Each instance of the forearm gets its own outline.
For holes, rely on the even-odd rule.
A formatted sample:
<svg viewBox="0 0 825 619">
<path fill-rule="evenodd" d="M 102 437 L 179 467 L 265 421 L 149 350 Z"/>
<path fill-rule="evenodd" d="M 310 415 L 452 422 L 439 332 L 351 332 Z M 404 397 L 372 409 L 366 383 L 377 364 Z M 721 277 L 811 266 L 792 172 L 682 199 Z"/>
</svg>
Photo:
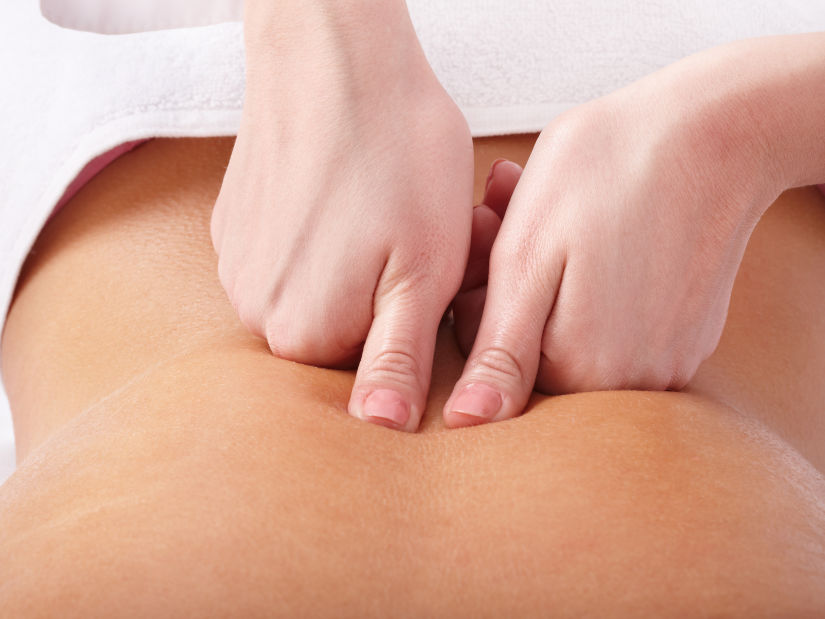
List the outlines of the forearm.
<svg viewBox="0 0 825 619">
<path fill-rule="evenodd" d="M 778 191 L 793 187 L 825 182 L 825 33 L 800 34 L 764 37 L 742 40 L 702 52 L 673 65 L 680 86 L 676 91 L 686 102 L 681 113 L 689 117 L 696 107 L 713 109 L 710 125 L 719 135 L 715 145 L 719 151 L 729 151 L 746 163 L 741 169 L 743 173 L 763 174 L 770 176 Z M 679 79 L 695 71 L 698 79 Z"/>
<path fill-rule="evenodd" d="M 358 67 L 380 74 L 383 67 L 398 67 L 398 62 L 417 67 L 423 55 L 408 14 L 405 0 L 307 0 L 280 2 L 269 0 L 246 0 L 244 18 L 248 69 L 266 66 L 266 71 L 277 69 L 281 74 L 294 72 L 295 79 L 308 79 L 308 67 L 314 65 L 317 71 L 342 70 L 349 72 Z"/>
<path fill-rule="evenodd" d="M 786 188 L 825 182 L 825 32 L 750 39 L 730 46 L 726 51 L 732 71 L 740 72 L 743 83 L 750 83 L 749 95 L 753 103 L 752 111 L 759 119 L 759 130 L 770 145 L 781 178 Z"/>
<path fill-rule="evenodd" d="M 405 0 L 383 0 L 379 3 L 372 0 L 245 0 L 244 7 L 245 19 L 251 19 L 253 24 L 259 24 L 277 27 L 285 22 L 296 23 L 322 19 L 339 26 L 356 28 L 363 31 L 365 26 L 372 24 L 376 25 L 393 16 L 407 14 L 406 4 Z"/>
<path fill-rule="evenodd" d="M 716 190 L 722 202 L 754 211 L 747 216 L 754 222 L 784 189 L 825 182 L 825 32 L 744 39 L 698 52 L 649 75 L 615 93 L 631 112 L 642 110 L 645 115 L 644 132 L 663 137 L 654 150 L 654 158 L 682 152 L 681 164 L 690 173 L 684 178 L 717 183 Z"/>
</svg>

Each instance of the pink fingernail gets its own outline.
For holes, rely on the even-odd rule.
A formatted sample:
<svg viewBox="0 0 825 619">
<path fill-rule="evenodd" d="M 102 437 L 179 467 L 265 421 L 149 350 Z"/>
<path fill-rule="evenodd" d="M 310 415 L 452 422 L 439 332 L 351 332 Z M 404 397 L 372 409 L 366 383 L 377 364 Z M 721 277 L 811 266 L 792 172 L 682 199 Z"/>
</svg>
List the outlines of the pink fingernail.
<svg viewBox="0 0 825 619">
<path fill-rule="evenodd" d="M 492 164 L 485 183 L 485 194 L 489 189 L 490 184 L 494 175 L 495 169 L 498 165 L 507 160 L 503 158 L 497 158 Z"/>
<path fill-rule="evenodd" d="M 463 388 L 452 404 L 451 411 L 486 419 L 492 419 L 498 412 L 502 405 L 502 397 L 495 389 L 483 384 L 469 384 Z"/>
<path fill-rule="evenodd" d="M 398 392 L 388 389 L 376 389 L 365 399 L 363 407 L 363 414 L 370 421 L 386 425 L 385 422 L 389 422 L 394 427 L 403 427 L 409 419 L 410 411 L 410 406 Z"/>
</svg>

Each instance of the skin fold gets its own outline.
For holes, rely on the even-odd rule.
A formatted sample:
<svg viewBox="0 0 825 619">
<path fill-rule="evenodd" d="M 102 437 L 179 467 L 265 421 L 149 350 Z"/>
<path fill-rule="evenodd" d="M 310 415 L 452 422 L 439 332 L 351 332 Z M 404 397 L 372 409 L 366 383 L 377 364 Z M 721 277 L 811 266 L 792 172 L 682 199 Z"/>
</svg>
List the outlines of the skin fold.
<svg viewBox="0 0 825 619">
<path fill-rule="evenodd" d="M 153 140 L 119 159 L 89 184 L 45 227 L 24 269 L 3 338 L 2 369 L 14 416 L 19 468 L 0 490 L 0 608 L 7 616 L 178 616 L 449 617 L 820 616 L 825 612 L 825 425 L 823 419 L 825 352 L 825 199 L 811 186 L 783 193 L 756 226 L 735 282 L 729 317 L 717 349 L 682 392 L 594 392 L 554 397 L 533 393 L 523 415 L 499 423 L 447 429 L 440 413 L 465 363 L 447 320 L 439 327 L 430 393 L 418 433 L 402 433 L 352 418 L 346 411 L 355 372 L 323 369 L 279 359 L 240 322 L 220 283 L 209 231 L 211 210 L 233 145 L 230 139 Z M 475 142 L 475 199 L 480 201 L 490 163 L 499 156 L 524 164 L 536 136 L 515 136 Z"/>
</svg>

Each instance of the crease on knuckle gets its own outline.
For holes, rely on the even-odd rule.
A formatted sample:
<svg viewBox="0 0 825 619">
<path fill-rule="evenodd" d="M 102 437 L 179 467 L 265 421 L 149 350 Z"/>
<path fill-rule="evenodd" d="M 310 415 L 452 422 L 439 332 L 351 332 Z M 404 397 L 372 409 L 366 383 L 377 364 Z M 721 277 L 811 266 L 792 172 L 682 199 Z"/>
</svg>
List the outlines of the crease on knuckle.
<svg viewBox="0 0 825 619">
<path fill-rule="evenodd" d="M 421 381 L 421 370 L 419 361 L 412 354 L 398 348 L 381 351 L 373 360 L 368 367 L 368 373 L 372 380 L 385 380 L 408 385 L 410 375 Z"/>
<path fill-rule="evenodd" d="M 498 375 L 504 375 L 515 380 L 522 385 L 526 383 L 526 374 L 523 365 L 516 356 L 503 347 L 497 346 L 491 346 L 479 352 L 475 357 L 475 373 L 483 375 L 487 371 L 491 371 Z"/>
</svg>

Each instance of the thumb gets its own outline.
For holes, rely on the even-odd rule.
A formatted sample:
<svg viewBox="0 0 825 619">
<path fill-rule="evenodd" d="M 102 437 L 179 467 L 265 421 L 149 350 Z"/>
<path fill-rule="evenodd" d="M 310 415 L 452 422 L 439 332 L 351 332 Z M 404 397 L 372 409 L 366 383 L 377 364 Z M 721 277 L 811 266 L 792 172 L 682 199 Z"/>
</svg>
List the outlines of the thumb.
<svg viewBox="0 0 825 619">
<path fill-rule="evenodd" d="M 376 300 L 376 314 L 365 343 L 348 407 L 349 413 L 357 418 L 389 427 L 412 432 L 417 429 L 425 407 L 430 383 L 434 351 L 438 328 L 445 307 L 436 302 L 421 301 L 428 296 L 417 290 L 398 294 Z"/>
<path fill-rule="evenodd" d="M 486 299 L 478 331 L 463 372 L 444 408 L 444 422 L 449 427 L 459 427 L 512 418 L 522 413 L 533 389 L 539 365 L 543 331 L 560 283 L 563 267 L 561 256 L 553 259 L 553 263 L 542 265 L 542 278 L 526 275 L 522 266 L 515 263 L 523 258 L 511 251 L 504 261 L 492 259 Z M 536 285 L 540 279 L 550 285 Z"/>
</svg>

